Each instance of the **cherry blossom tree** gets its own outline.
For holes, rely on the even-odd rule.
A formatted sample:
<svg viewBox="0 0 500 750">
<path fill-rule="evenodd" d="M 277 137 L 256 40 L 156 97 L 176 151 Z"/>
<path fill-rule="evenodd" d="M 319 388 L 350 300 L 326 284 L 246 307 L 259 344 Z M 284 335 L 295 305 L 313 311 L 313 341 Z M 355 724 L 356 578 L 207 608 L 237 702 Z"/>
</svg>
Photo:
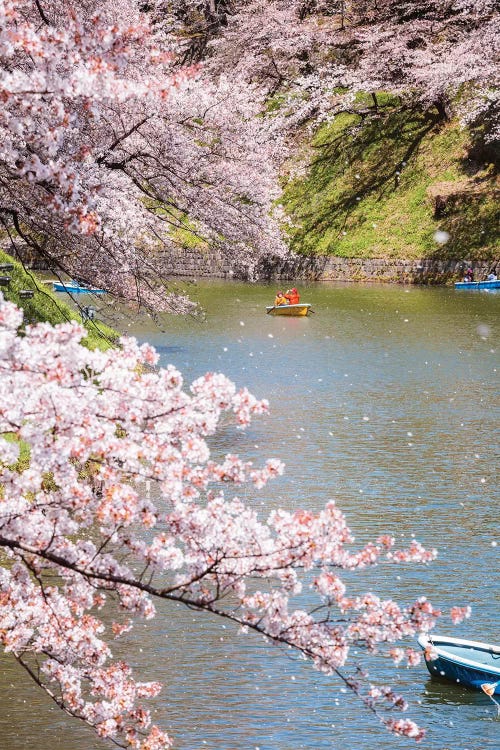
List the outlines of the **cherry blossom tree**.
<svg viewBox="0 0 500 750">
<path fill-rule="evenodd" d="M 213 13 L 211 23 L 203 8 L 214 5 L 195 0 L 177 4 L 185 8 L 183 30 L 178 35 L 189 58 L 194 28 L 188 24 L 191 18 L 204 19 L 205 39 L 205 64 L 216 71 L 232 69 L 235 75 L 256 82 L 270 93 L 282 92 L 286 95 L 282 109 L 291 125 L 347 108 L 357 90 L 374 93 L 381 89 L 399 94 L 407 105 L 436 109 L 442 119 L 450 116 L 457 93 L 462 92 L 462 109 L 477 111 L 476 102 L 484 100 L 484 92 L 498 84 L 498 8 L 494 0 L 441 0 L 437 3 L 418 0 L 383 0 L 375 3 L 364 0 L 249 0 L 235 0 L 223 15 L 224 23 L 217 24 Z M 167 5 L 158 0 L 158 14 Z"/>
<path fill-rule="evenodd" d="M 349 664 L 352 647 L 374 653 L 387 647 L 393 659 L 417 663 L 420 657 L 410 648 L 397 647 L 396 642 L 432 628 L 439 613 L 424 596 L 407 605 L 369 593 L 350 596 L 340 574 L 374 566 L 430 562 L 436 555 L 413 540 L 408 550 L 395 550 L 392 537 L 383 536 L 357 549 L 343 515 L 332 500 L 321 512 L 276 510 L 262 519 L 253 506 L 234 496 L 226 497 L 223 488 L 252 484 L 260 488 L 284 470 L 280 462 L 270 459 L 260 469 L 232 454 L 215 461 L 210 455 L 209 441 L 223 417 L 225 426 L 231 412 L 240 427 L 269 408 L 244 389 L 238 391 L 226 377 L 211 372 L 185 389 L 180 373 L 173 367 L 157 368 L 158 356 L 152 347 L 124 338 L 119 349 L 91 352 L 80 343 L 86 331 L 78 324 L 22 326 L 22 312 L 11 303 L 0 300 L 0 642 L 59 707 L 93 727 L 100 736 L 136 750 L 168 748 L 172 741 L 151 722 L 143 700 L 158 693 L 160 685 L 138 681 L 127 664 L 113 659 L 111 640 L 132 627 L 135 619 L 155 616 L 154 598 L 160 598 L 223 618 L 245 631 L 254 631 L 276 645 L 292 647 L 322 672 L 338 676 L 391 731 L 420 740 L 424 732 L 410 719 L 394 717 L 394 709 L 406 709 L 406 703 L 391 687 L 371 685 L 359 666 Z M 109 628 L 109 610 L 122 612 Z M 468 611 L 454 608 L 454 619 L 468 615 Z M 299 609 L 293 601 L 302 591 Z M 148 495 L 146 481 L 156 488 Z"/>
<path fill-rule="evenodd" d="M 464 123 L 482 117 L 494 129 L 496 102 L 492 89 L 497 72 L 495 58 L 498 51 L 497 14 L 493 0 L 442 0 L 438 3 L 342 0 L 218 0 L 84 1 L 76 5 L 65 0 L 2 0 L 0 7 L 0 218 L 6 250 L 24 258 L 27 250 L 43 257 L 55 273 L 65 272 L 111 290 L 116 296 L 170 309 L 175 301 L 158 282 L 168 276 L 169 259 L 179 254 L 186 231 L 202 247 L 231 260 L 234 270 L 250 275 L 262 255 L 286 253 L 271 209 L 279 192 L 276 174 L 284 155 L 281 133 L 307 120 L 328 117 L 351 106 L 357 90 L 373 92 L 376 112 L 376 91 L 382 88 L 396 92 L 406 101 L 437 109 L 442 117 L 448 116 L 455 93 L 469 86 L 462 100 Z M 270 117 L 260 116 L 270 94 L 281 95 L 281 108 Z"/>
<path fill-rule="evenodd" d="M 132 298 L 160 309 L 171 307 L 173 300 L 156 281 L 168 276 L 170 255 L 179 252 L 180 237 L 187 233 L 232 260 L 235 268 L 251 268 L 261 253 L 284 251 L 269 211 L 276 192 L 275 165 L 280 148 L 277 138 L 269 139 L 264 120 L 255 118 L 260 106 L 250 87 L 241 88 L 221 76 L 208 82 L 197 68 L 176 66 L 175 46 L 166 33 L 156 34 L 133 0 L 123 0 L 119 3 L 87 0 L 76 5 L 68 0 L 2 0 L 0 7 L 0 218 L 8 252 L 18 256 L 20 243 L 46 260 L 52 270 L 87 279 L 123 298 Z"/>
</svg>

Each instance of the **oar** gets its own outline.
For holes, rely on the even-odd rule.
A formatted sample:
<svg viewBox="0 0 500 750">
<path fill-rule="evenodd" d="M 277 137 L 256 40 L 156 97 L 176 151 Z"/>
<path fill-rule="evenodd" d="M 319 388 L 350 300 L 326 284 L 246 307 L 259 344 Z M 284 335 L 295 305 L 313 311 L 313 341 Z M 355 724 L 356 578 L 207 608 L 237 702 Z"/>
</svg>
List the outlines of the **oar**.
<svg viewBox="0 0 500 750">
<path fill-rule="evenodd" d="M 495 704 L 497 708 L 497 713 L 500 717 L 500 705 L 493 696 L 496 689 L 500 683 L 500 681 L 493 683 L 484 683 L 480 685 L 481 689 L 484 693 L 490 697 L 490 698 Z"/>
<path fill-rule="evenodd" d="M 266 310 L 266 314 L 270 314 L 275 308 L 277 306 L 273 306 L 268 310 Z"/>
</svg>

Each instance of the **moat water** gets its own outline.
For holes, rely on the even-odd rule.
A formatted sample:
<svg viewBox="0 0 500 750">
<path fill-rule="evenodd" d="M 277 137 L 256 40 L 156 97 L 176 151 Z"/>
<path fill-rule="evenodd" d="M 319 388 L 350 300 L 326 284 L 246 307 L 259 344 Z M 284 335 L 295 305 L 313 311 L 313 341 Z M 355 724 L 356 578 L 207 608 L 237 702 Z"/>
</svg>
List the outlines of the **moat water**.
<svg viewBox="0 0 500 750">
<path fill-rule="evenodd" d="M 344 512 L 359 544 L 387 531 L 403 544 L 415 536 L 424 546 L 439 548 L 439 558 L 430 566 L 379 568 L 355 575 L 356 587 L 407 602 L 422 594 L 443 610 L 454 604 L 472 606 L 472 618 L 457 626 L 445 618 L 435 632 L 499 644 L 498 371 L 500 293 L 460 292 L 446 288 L 312 284 L 301 287 L 302 301 L 313 303 L 314 314 L 306 318 L 269 317 L 264 310 L 272 301 L 276 287 L 207 280 L 191 288 L 206 310 L 206 320 L 170 317 L 163 321 L 164 332 L 146 318 L 121 322 L 126 331 L 157 346 L 164 364 L 175 364 L 188 382 L 208 370 L 221 371 L 270 402 L 270 415 L 255 420 L 246 432 L 222 431 L 212 443 L 215 454 L 231 451 L 258 462 L 275 455 L 286 462 L 286 475 L 246 498 L 267 512 L 273 506 L 319 508 L 333 498 Z M 178 750 L 327 750 L 406 749 L 413 741 L 390 736 L 339 683 L 251 636 L 240 636 L 229 627 L 200 614 L 161 604 L 156 620 L 142 624 L 118 647 L 147 680 L 161 680 L 166 686 L 154 704 L 154 720 L 171 732 Z M 492 750 L 500 746 L 500 723 L 494 703 L 485 695 L 431 680 L 424 665 L 410 669 L 395 667 L 390 660 L 374 660 L 371 679 L 378 684 L 392 684 L 411 704 L 406 716 L 427 728 L 424 750 Z M 5 750 L 96 750 L 104 746 L 87 728 L 69 719 L 32 685 L 9 657 L 1 657 L 0 749 Z"/>
</svg>

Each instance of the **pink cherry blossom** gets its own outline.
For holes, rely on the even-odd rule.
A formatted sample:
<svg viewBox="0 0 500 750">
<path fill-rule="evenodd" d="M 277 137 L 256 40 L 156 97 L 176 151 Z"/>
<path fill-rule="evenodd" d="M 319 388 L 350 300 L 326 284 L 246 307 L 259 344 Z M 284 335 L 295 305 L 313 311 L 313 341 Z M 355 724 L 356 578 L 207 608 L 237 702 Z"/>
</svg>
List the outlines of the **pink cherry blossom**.
<svg viewBox="0 0 500 750">
<path fill-rule="evenodd" d="M 385 722 L 387 727 L 393 732 L 413 739 L 419 742 L 425 737 L 423 730 L 416 725 L 413 721 L 406 719 L 398 719 L 396 720 L 392 719 Z"/>
<path fill-rule="evenodd" d="M 206 64 L 215 71 L 232 69 L 234 75 L 259 84 L 269 94 L 280 94 L 280 107 L 274 114 L 275 123 L 286 122 L 289 128 L 317 123 L 347 109 L 353 110 L 356 92 L 390 91 L 401 96 L 401 102 L 433 110 L 441 118 L 450 117 L 455 106 L 464 120 L 469 122 L 492 106 L 491 114 L 486 118 L 489 138 L 499 131 L 494 116 L 499 107 L 492 99 L 498 79 L 498 8 L 494 1 L 455 0 L 424 5 L 416 0 L 396 4 L 389 0 L 373 3 L 357 0 L 348 3 L 271 0 L 231 3 L 231 13 L 211 16 L 201 28 L 197 26 L 204 10 L 196 0 L 183 3 L 190 9 L 182 17 L 173 10 L 171 21 L 181 27 L 187 58 L 196 58 L 194 47 L 205 34 L 204 45 L 211 51 Z M 165 13 L 165 2 L 156 3 L 159 13 Z M 468 94 L 454 102 L 463 86 Z M 378 106 L 375 97 L 372 113 L 377 115 Z"/>
<path fill-rule="evenodd" d="M 457 624 L 461 622 L 465 619 L 468 619 L 471 615 L 471 606 L 460 607 L 456 606 L 451 608 L 450 612 L 450 616 L 454 624 Z"/>
<path fill-rule="evenodd" d="M 415 665 L 420 660 L 413 650 L 395 644 L 433 627 L 440 613 L 424 596 L 404 605 L 371 592 L 350 597 L 342 573 L 380 566 L 428 564 L 436 555 L 413 540 L 408 550 L 394 550 L 394 538 L 384 535 L 362 547 L 356 547 L 344 515 L 332 500 L 320 511 L 276 509 L 262 518 L 254 505 L 222 490 L 252 485 L 257 492 L 283 471 L 282 463 L 272 458 L 259 468 L 232 453 L 213 461 L 207 441 L 217 431 L 222 415 L 231 415 L 240 430 L 269 406 L 218 373 L 207 373 L 187 388 L 175 367 L 151 368 L 158 358 L 153 348 L 125 337 L 118 348 L 106 352 L 90 351 L 80 343 L 86 331 L 74 322 L 54 326 L 42 324 L 21 329 L 22 316 L 12 303 L 0 300 L 0 432 L 11 437 L 0 441 L 1 504 L 0 543 L 6 564 L 0 567 L 0 642 L 63 710 L 92 726 L 98 735 L 130 748 L 168 748 L 172 740 L 151 723 L 144 701 L 158 693 L 160 684 L 138 682 L 128 664 L 113 659 L 112 642 L 141 618 L 155 617 L 154 599 L 162 598 L 222 617 L 245 631 L 251 629 L 273 643 L 295 649 L 323 673 L 337 676 L 391 731 L 419 739 L 422 733 L 412 722 L 386 721 L 385 710 L 406 709 L 406 703 L 389 686 L 365 688 L 366 676 L 359 669 L 355 678 L 349 675 L 351 649 L 385 655 L 385 643 L 393 659 Z M 29 462 L 16 465 L 21 442 L 29 452 Z M 113 618 L 105 618 L 109 596 L 113 598 Z M 454 608 L 453 615 L 467 615 L 468 608 Z M 302 604 L 297 608 L 294 599 L 300 593 Z M 146 482 L 156 491 L 146 492 Z"/>
<path fill-rule="evenodd" d="M 114 2 L 93 0 L 77 5 L 66 0 L 33 3 L 26 0 L 4 0 L 0 6 L 0 145 L 0 217 L 12 253 L 25 257 L 26 249 L 43 258 L 52 271 L 84 278 L 124 299 L 132 299 L 156 309 L 190 309 L 186 300 L 165 288 L 170 259 L 182 252 L 182 237 L 190 233 L 203 249 L 209 242 L 218 256 L 250 276 L 260 256 L 285 251 L 271 213 L 272 202 L 279 192 L 275 169 L 282 146 L 276 132 L 271 140 L 266 122 L 258 114 L 260 102 L 248 86 L 204 76 L 199 66 L 177 67 L 175 36 L 164 28 L 161 35 L 133 0 Z"/>
</svg>

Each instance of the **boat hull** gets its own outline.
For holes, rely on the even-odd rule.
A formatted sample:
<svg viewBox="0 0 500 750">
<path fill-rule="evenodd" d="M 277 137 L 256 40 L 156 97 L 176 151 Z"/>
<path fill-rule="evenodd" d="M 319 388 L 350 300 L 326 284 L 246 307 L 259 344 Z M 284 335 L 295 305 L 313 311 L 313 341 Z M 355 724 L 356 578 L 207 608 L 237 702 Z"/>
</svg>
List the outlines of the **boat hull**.
<svg viewBox="0 0 500 750">
<path fill-rule="evenodd" d="M 500 280 L 489 281 L 483 280 L 485 281 L 469 282 L 455 282 L 455 288 L 458 289 L 470 290 L 479 289 L 500 289 Z"/>
<path fill-rule="evenodd" d="M 418 641 L 424 652 L 425 663 L 430 674 L 434 677 L 445 679 L 472 689 L 481 690 L 481 685 L 490 684 L 493 694 L 500 695 L 500 648 L 489 644 L 450 637 L 430 636 L 424 634 L 419 636 Z M 434 655 L 438 658 L 430 658 Z"/>
<path fill-rule="evenodd" d="M 71 294 L 105 294 L 106 290 L 95 288 L 81 286 L 69 283 L 65 284 L 61 282 L 53 282 L 53 291 L 58 292 L 63 292 Z"/>
<path fill-rule="evenodd" d="M 287 305 L 275 306 L 270 306 L 266 307 L 267 314 L 273 315 L 284 316 L 307 316 L 310 310 L 311 305 L 307 303 L 302 304 Z"/>
</svg>

